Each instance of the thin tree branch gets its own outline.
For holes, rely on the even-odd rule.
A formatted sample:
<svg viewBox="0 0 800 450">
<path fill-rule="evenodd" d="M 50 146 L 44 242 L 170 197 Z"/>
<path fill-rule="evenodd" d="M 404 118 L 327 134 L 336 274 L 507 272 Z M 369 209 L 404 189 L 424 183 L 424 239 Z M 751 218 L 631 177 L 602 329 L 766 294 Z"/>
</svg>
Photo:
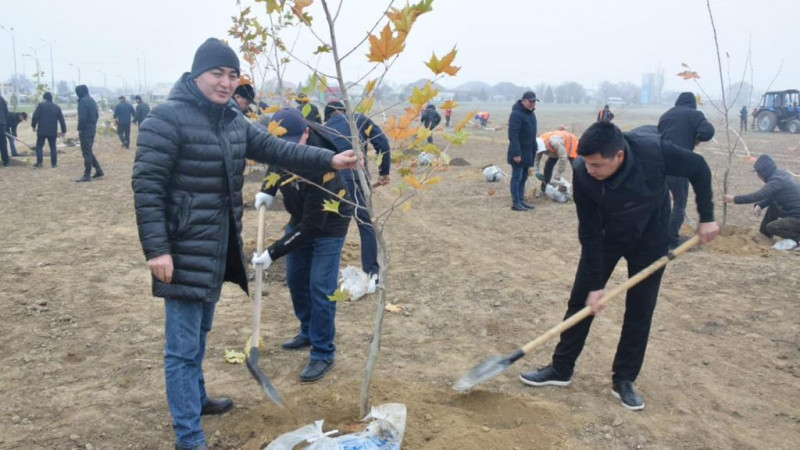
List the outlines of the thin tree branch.
<svg viewBox="0 0 800 450">
<path fill-rule="evenodd" d="M 378 26 L 391 8 L 395 0 L 391 0 L 383 14 L 380 15 L 379 18 L 370 30 L 371 31 L 367 32 L 365 37 L 341 58 L 340 61 L 342 61 L 352 54 L 354 52 L 363 45 L 363 43 L 367 41 L 369 37 L 374 31 Z M 337 18 L 338 16 L 338 10 L 337 12 Z M 341 8 L 341 2 L 340 5 Z"/>
</svg>

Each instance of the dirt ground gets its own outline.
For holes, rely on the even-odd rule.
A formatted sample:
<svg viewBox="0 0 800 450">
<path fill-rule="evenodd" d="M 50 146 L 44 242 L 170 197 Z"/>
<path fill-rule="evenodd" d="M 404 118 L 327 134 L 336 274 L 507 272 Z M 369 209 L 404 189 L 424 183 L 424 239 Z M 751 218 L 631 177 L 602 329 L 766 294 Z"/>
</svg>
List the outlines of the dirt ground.
<svg viewBox="0 0 800 450">
<path fill-rule="evenodd" d="M 749 205 L 730 209 L 728 236 L 674 261 L 665 274 L 644 368 L 637 385 L 648 407 L 638 414 L 624 409 L 611 395 L 610 370 L 624 308 L 617 302 L 595 322 L 570 388 L 532 389 L 515 379 L 521 371 L 547 364 L 555 342 L 516 363 L 509 371 L 466 395 L 450 390 L 453 381 L 491 353 L 506 354 L 561 320 L 579 256 L 574 207 L 536 198 L 534 212 L 518 213 L 509 210 L 508 181 L 493 185 L 482 180 L 481 167 L 494 162 L 505 170 L 506 130 L 477 130 L 469 144 L 450 153 L 469 162 L 444 172 L 444 181 L 413 201 L 411 210 L 392 219 L 387 230 L 390 255 L 388 300 L 405 306 L 409 314 L 387 313 L 383 345 L 372 396 L 373 403 L 403 402 L 409 413 L 404 449 L 791 449 L 800 441 L 800 332 L 797 271 L 800 252 L 777 252 L 760 236 Z M 0 449 L 171 449 L 173 439 L 163 382 L 163 305 L 150 296 L 149 275 L 137 239 L 130 183 L 133 152 L 121 149 L 115 135 L 98 136 L 95 151 L 108 176 L 99 182 L 74 184 L 82 169 L 80 149 L 63 146 L 58 169 L 32 170 L 33 158 L 16 158 L 12 167 L 0 170 L 0 265 L 0 318 L 4 332 L 0 345 Z M 257 449 L 284 432 L 323 418 L 326 428 L 352 429 L 358 418 L 358 392 L 374 318 L 375 295 L 340 305 L 337 321 L 337 366 L 320 384 L 302 385 L 297 377 L 307 358 L 306 352 L 281 352 L 279 344 L 297 329 L 280 263 L 271 267 L 264 293 L 262 366 L 289 404 L 283 411 L 266 400 L 244 366 L 223 363 L 224 349 L 242 349 L 250 331 L 251 301 L 235 287 L 225 286 L 209 342 L 205 370 L 210 394 L 233 396 L 237 407 L 226 416 L 203 419 L 212 447 L 219 449 Z M 798 135 L 746 133 L 750 152 L 772 154 L 780 166 L 800 174 Z M 539 105 L 540 132 L 565 124 L 579 133 L 595 118 L 594 109 Z M 760 186 L 745 155 L 737 154 L 733 161 L 732 192 L 744 193 Z M 698 147 L 714 168 L 717 211 L 719 218 L 724 132 L 713 142 Z M 663 109 L 618 110 L 616 122 L 624 129 L 656 121 Z M 359 266 L 358 232 L 352 226 L 342 263 Z M 267 234 L 275 239 L 288 216 L 284 211 L 270 211 Z M 245 240 L 253 246 L 257 213 L 249 209 L 245 216 Z M 492 106 L 492 122 L 502 128 L 510 108 Z M 375 196 L 378 207 L 392 201 L 392 191 L 382 187 Z M 622 282 L 625 264 L 621 262 L 609 286 Z M 248 182 L 245 201 L 251 201 L 258 183 Z M 27 126 L 21 139 L 34 141 Z"/>
</svg>

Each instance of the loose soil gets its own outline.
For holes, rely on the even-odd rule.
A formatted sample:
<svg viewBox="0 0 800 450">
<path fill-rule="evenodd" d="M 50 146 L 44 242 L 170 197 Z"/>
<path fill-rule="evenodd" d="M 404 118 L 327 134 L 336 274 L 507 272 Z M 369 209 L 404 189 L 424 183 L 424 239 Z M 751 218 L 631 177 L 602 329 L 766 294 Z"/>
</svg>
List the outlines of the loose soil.
<svg viewBox="0 0 800 450">
<path fill-rule="evenodd" d="M 518 382 L 518 373 L 547 364 L 555 342 L 516 363 L 510 370 L 466 395 L 449 389 L 456 379 L 489 354 L 506 354 L 562 320 L 580 252 L 574 205 L 550 203 L 530 192 L 536 211 L 525 213 L 511 212 L 507 182 L 485 183 L 480 168 L 492 163 L 507 169 L 505 121 L 510 105 L 480 106 L 491 111 L 495 128 L 476 130 L 469 143 L 450 154 L 470 163 L 444 172 L 442 182 L 415 199 L 408 213 L 396 213 L 386 229 L 391 257 L 387 299 L 404 306 L 407 313 L 387 313 L 382 351 L 373 385 L 372 402 L 405 402 L 409 413 L 404 449 L 676 449 L 791 449 L 800 441 L 800 332 L 797 271 L 800 253 L 772 251 L 771 242 L 757 233 L 758 223 L 748 205 L 729 208 L 729 230 L 712 245 L 678 258 L 666 271 L 654 320 L 647 358 L 637 385 L 648 407 L 641 413 L 627 411 L 610 395 L 610 371 L 624 308 L 618 300 L 595 322 L 570 387 L 533 389 Z M 82 185 L 73 183 L 83 170 L 79 147 L 62 147 L 58 169 L 31 170 L 32 157 L 16 158 L 12 167 L 0 170 L 0 227 L 2 231 L 0 313 L 4 331 L 0 347 L 1 449 L 171 449 L 173 440 L 163 381 L 163 305 L 150 296 L 149 275 L 138 243 L 130 184 L 133 151 L 121 149 L 115 135 L 99 135 L 95 147 L 107 178 Z M 258 449 L 278 435 L 323 418 L 328 429 L 352 430 L 358 428 L 358 392 L 374 318 L 376 295 L 339 305 L 337 324 L 337 366 L 318 384 L 302 385 L 297 378 L 308 354 L 281 351 L 278 344 L 297 332 L 281 261 L 271 267 L 264 290 L 262 366 L 289 404 L 281 411 L 266 399 L 243 365 L 223 363 L 224 349 L 242 349 L 250 332 L 251 302 L 239 289 L 226 285 L 209 340 L 205 370 L 209 393 L 234 397 L 236 408 L 227 415 L 203 419 L 206 432 L 215 449 Z M 800 174 L 798 135 L 746 133 L 750 151 L 772 153 L 780 166 Z M 579 134 L 595 117 L 594 109 L 538 106 L 540 132 L 565 124 Z M 738 152 L 733 159 L 732 191 L 743 194 L 760 186 L 746 155 Z M 616 122 L 624 129 L 656 121 L 663 109 L 618 110 Z M 697 148 L 712 163 L 718 200 L 726 155 L 722 144 L 711 142 Z M 358 232 L 351 226 L 342 264 L 360 266 Z M 268 238 L 277 238 L 288 216 L 276 206 L 268 215 Z M 254 246 L 257 214 L 250 208 L 245 215 L 245 240 L 249 250 Z M 374 196 L 379 209 L 393 200 L 393 190 L 380 187 Z M 247 178 L 245 201 L 251 201 L 262 176 L 256 173 Z M 623 281 L 626 265 L 621 262 L 609 285 Z M 34 142 L 27 127 L 20 138 Z M 697 218 L 690 198 L 690 216 Z"/>
</svg>

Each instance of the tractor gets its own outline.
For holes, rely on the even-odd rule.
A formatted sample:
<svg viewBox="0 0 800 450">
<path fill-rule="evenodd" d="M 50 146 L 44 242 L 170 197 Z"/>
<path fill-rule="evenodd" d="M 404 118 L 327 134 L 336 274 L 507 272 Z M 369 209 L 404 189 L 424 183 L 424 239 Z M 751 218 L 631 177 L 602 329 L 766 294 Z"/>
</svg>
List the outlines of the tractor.
<svg viewBox="0 0 800 450">
<path fill-rule="evenodd" d="M 787 90 L 783 91 L 776 91 L 766 92 L 763 96 L 760 104 L 754 113 L 756 120 L 756 130 L 764 132 L 772 132 L 776 127 L 781 131 L 787 131 L 793 133 L 800 133 L 800 95 L 800 91 L 796 90 Z"/>
</svg>

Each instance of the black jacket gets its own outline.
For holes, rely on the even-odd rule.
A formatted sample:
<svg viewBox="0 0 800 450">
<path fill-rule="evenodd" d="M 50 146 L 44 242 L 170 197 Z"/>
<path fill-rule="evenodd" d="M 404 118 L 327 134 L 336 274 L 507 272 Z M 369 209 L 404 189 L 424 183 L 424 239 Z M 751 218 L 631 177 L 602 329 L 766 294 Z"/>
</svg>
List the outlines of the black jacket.
<svg viewBox="0 0 800 450">
<path fill-rule="evenodd" d="M 17 136 L 17 129 L 18 125 L 22 122 L 21 113 L 10 113 L 8 116 L 6 125 L 5 126 L 8 131 L 14 136 Z"/>
<path fill-rule="evenodd" d="M 136 106 L 134 116 L 134 122 L 136 122 L 139 127 L 150 112 L 150 108 L 147 103 L 141 102 Z"/>
<path fill-rule="evenodd" d="M 668 239 L 667 226 L 670 213 L 670 205 L 665 175 L 688 177 L 696 193 L 696 201 L 701 222 L 710 222 L 714 220 L 712 197 L 711 172 L 703 157 L 666 141 L 662 141 L 657 133 L 638 128 L 625 134 L 625 160 L 617 173 L 602 182 L 588 175 L 583 158 L 579 157 L 574 164 L 573 179 L 574 199 L 579 220 L 579 239 L 582 245 L 582 260 L 586 257 L 591 290 L 603 289 L 603 252 L 605 247 L 627 246 L 634 245 L 641 246 L 667 244 Z"/>
<path fill-rule="evenodd" d="M 746 204 L 755 203 L 763 208 L 773 204 L 778 210 L 778 216 L 782 218 L 789 217 L 800 218 L 800 185 L 791 174 L 784 170 L 778 169 L 776 164 L 769 155 L 761 155 L 754 165 L 755 170 L 765 182 L 764 186 L 757 191 L 749 194 L 734 196 L 734 204 Z"/>
<path fill-rule="evenodd" d="M 167 102 L 154 108 L 140 129 L 132 181 L 139 236 L 146 259 L 167 254 L 172 254 L 174 269 L 172 284 L 167 284 L 153 278 L 153 294 L 159 297 L 199 301 L 216 301 L 223 281 L 235 281 L 246 293 L 248 289 L 241 235 L 243 207 L 241 191 L 246 158 L 292 169 L 330 170 L 333 152 L 281 141 L 248 121 L 242 114 L 229 105 L 223 106 L 209 103 L 186 72 L 171 90 Z"/>
<path fill-rule="evenodd" d="M 362 150 L 366 156 L 367 148 L 367 144 L 371 143 L 377 154 L 380 155 L 379 175 L 389 175 L 391 166 L 390 144 L 382 129 L 370 119 L 362 114 L 355 113 L 356 126 L 359 131 L 359 138 L 362 145 Z M 331 134 L 338 152 L 352 149 L 351 133 L 349 121 L 345 115 L 337 112 L 330 117 L 324 125 L 332 130 Z M 341 173 L 345 180 L 350 180 L 357 179 L 356 170 L 346 170 Z"/>
<path fill-rule="evenodd" d="M 281 168 L 272 164 L 267 172 L 280 174 L 280 181 L 267 189 L 266 180 L 262 186 L 262 191 L 274 196 L 278 190 L 282 193 L 285 210 L 290 214 L 289 225 L 294 227 L 294 231 L 275 242 L 267 249 L 272 260 L 282 257 L 296 248 L 319 237 L 345 237 L 349 228 L 350 219 L 354 214 L 354 206 L 317 187 L 301 181 L 295 181 L 285 185 L 281 184 L 294 176 Z M 352 202 L 346 191 L 346 184 L 340 172 L 334 172 L 330 170 L 316 171 L 294 171 L 300 176 L 334 193 L 345 192 L 345 199 Z M 310 121 L 311 130 L 307 144 L 336 151 L 336 147 L 329 130 Z M 340 201 L 338 214 L 323 210 L 323 202 L 332 201 Z M 335 176 L 325 181 L 326 175 L 330 173 Z"/>
<path fill-rule="evenodd" d="M 7 118 L 9 116 L 9 112 L 6 101 L 5 100 L 1 95 L 0 97 L 0 127 L 4 128 L 8 121 Z"/>
<path fill-rule="evenodd" d="M 135 113 L 134 109 L 132 105 L 123 100 L 115 107 L 113 117 L 114 119 L 118 120 L 119 124 L 130 124 L 134 117 Z"/>
<path fill-rule="evenodd" d="M 78 131 L 93 133 L 96 129 L 97 123 L 99 117 L 97 105 L 95 101 L 89 94 L 88 87 L 84 85 L 80 85 L 75 88 L 76 94 L 79 98 L 78 105 Z"/>
<path fill-rule="evenodd" d="M 58 133 L 58 125 L 60 124 L 62 133 L 66 133 L 66 126 L 63 114 L 61 108 L 51 101 L 45 100 L 38 104 L 33 114 L 31 122 L 32 127 L 36 130 L 38 135 L 43 136 L 56 136 Z"/>
<path fill-rule="evenodd" d="M 694 150 L 696 142 L 706 142 L 713 138 L 715 131 L 714 127 L 707 121 L 703 113 L 696 109 L 696 97 L 690 92 L 684 92 L 679 95 L 674 107 L 663 114 L 659 120 L 658 127 L 659 132 L 662 136 L 681 148 Z"/>
<path fill-rule="evenodd" d="M 426 108 L 421 115 L 420 120 L 423 126 L 432 131 L 441 121 L 441 117 L 439 113 L 435 109 L 431 108 Z"/>
<path fill-rule="evenodd" d="M 514 105 L 509 118 L 508 131 L 508 137 L 509 143 L 507 155 L 507 162 L 513 166 L 532 166 L 536 149 L 537 121 L 534 112 L 525 108 L 519 99 Z M 514 162 L 513 158 L 519 156 L 523 159 L 519 164 Z"/>
</svg>

